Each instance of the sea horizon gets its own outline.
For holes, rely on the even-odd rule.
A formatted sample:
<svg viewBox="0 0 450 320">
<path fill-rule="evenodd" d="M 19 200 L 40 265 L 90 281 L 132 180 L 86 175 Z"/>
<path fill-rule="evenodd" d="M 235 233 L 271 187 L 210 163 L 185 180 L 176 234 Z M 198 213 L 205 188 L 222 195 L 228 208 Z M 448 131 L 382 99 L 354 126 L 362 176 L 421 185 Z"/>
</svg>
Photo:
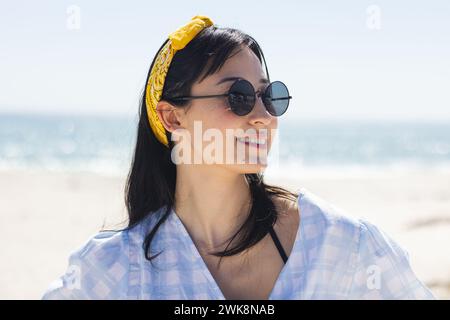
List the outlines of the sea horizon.
<svg viewBox="0 0 450 320">
<path fill-rule="evenodd" d="M 346 176 L 380 174 L 405 173 L 420 170 L 430 170 L 450 172 L 450 121 L 417 120 L 325 119 L 280 119 L 278 127 L 277 159 L 269 162 L 265 175 L 290 178 L 295 171 L 300 175 Z M 0 113 L 0 170 L 42 170 L 52 172 L 84 172 L 115 176 L 122 176 L 128 173 L 134 148 L 138 119 L 138 115 L 37 114 L 12 113 Z"/>
</svg>

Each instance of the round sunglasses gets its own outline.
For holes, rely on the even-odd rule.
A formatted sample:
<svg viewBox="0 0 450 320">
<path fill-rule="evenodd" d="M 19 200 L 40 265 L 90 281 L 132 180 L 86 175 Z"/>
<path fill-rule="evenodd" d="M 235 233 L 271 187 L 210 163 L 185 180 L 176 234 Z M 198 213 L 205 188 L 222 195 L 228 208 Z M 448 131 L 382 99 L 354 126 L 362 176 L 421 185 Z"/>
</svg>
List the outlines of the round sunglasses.
<svg viewBox="0 0 450 320">
<path fill-rule="evenodd" d="M 248 114 L 253 110 L 256 100 L 256 94 L 253 86 L 249 81 L 242 79 L 237 79 L 232 85 L 227 94 L 199 96 L 187 96 L 171 98 L 170 100 L 175 101 L 207 98 L 220 97 L 228 97 L 228 103 L 230 108 L 236 115 L 243 116 Z M 289 105 L 289 100 L 292 99 L 285 84 L 280 81 L 274 81 L 267 86 L 263 93 L 258 93 L 258 97 L 262 97 L 263 103 L 267 111 L 273 116 L 278 117 L 285 113 Z"/>
</svg>

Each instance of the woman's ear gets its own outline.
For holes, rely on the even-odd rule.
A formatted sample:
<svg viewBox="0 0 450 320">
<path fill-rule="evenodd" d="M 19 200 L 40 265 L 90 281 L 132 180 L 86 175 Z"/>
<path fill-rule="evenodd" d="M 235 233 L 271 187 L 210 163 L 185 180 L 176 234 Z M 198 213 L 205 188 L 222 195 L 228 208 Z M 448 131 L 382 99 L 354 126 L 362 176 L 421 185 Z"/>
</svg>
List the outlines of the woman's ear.
<svg viewBox="0 0 450 320">
<path fill-rule="evenodd" d="M 175 107 L 166 101 L 162 100 L 157 103 L 156 108 L 157 114 L 163 125 L 166 130 L 170 132 L 174 132 L 175 130 L 184 128 L 181 126 L 182 120 L 181 118 L 183 113 Z"/>
</svg>

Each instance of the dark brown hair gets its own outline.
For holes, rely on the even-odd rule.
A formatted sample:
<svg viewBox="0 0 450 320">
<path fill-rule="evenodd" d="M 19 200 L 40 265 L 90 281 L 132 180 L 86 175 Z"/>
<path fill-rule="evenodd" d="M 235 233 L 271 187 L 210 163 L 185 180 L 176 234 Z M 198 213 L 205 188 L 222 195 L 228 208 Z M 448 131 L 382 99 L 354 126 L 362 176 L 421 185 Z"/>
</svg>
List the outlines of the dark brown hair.
<svg viewBox="0 0 450 320">
<path fill-rule="evenodd" d="M 151 260 L 157 257 L 161 252 L 153 256 L 149 254 L 151 242 L 160 225 L 166 220 L 172 209 L 174 202 L 176 179 L 176 166 L 171 160 L 171 151 L 174 146 L 168 131 L 169 149 L 159 142 L 150 127 L 147 116 L 144 89 L 141 101 L 136 143 L 131 167 L 127 179 L 125 191 L 125 200 L 129 218 L 127 229 L 134 227 L 145 218 L 164 206 L 166 210 L 159 220 L 146 236 L 143 245 L 146 259 Z M 171 97 L 184 96 L 189 95 L 193 84 L 218 71 L 232 54 L 242 46 L 246 46 L 252 50 L 261 62 L 265 61 L 263 53 L 258 44 L 253 38 L 239 30 L 230 28 L 220 28 L 216 26 L 211 26 L 202 30 L 186 47 L 175 53 L 166 77 L 162 95 L 162 99 L 180 107 L 188 106 L 188 101 L 171 101 Z M 252 199 L 250 212 L 247 219 L 232 238 L 224 251 L 211 253 L 216 256 L 222 257 L 235 255 L 251 247 L 265 237 L 277 219 L 277 212 L 272 198 L 275 196 L 294 201 L 299 195 L 283 188 L 266 184 L 263 179 L 263 173 L 258 174 L 244 174 L 249 185 Z M 240 240 L 235 247 L 228 249 L 230 244 L 238 234 Z M 154 59 L 149 69 L 149 73 L 155 61 Z M 266 65 L 267 78 L 269 76 Z"/>
</svg>

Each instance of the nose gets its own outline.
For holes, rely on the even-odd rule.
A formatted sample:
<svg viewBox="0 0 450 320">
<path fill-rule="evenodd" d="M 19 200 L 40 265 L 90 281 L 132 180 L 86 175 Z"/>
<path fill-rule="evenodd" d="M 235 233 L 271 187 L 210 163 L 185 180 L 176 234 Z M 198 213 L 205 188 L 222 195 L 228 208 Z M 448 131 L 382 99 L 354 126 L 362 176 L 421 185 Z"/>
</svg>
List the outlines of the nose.
<svg viewBox="0 0 450 320">
<path fill-rule="evenodd" d="M 266 126 L 270 124 L 274 117 L 267 110 L 262 100 L 262 93 L 256 92 L 256 98 L 255 105 L 253 109 L 249 114 L 248 117 L 249 117 L 249 121 L 252 125 L 256 125 L 261 124 Z"/>
</svg>

